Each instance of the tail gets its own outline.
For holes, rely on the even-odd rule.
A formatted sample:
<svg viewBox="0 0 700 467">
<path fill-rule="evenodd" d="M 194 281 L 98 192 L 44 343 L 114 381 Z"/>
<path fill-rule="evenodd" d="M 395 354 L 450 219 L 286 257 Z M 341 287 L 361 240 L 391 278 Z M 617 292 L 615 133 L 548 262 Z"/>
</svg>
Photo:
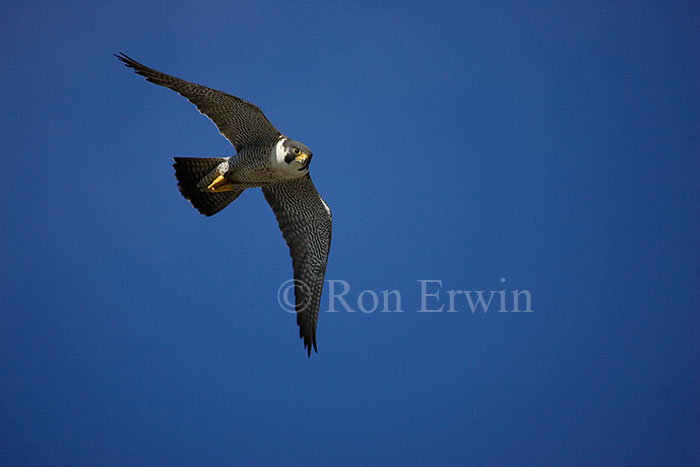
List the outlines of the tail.
<svg viewBox="0 0 700 467">
<path fill-rule="evenodd" d="M 206 216 L 211 216 L 224 208 L 238 197 L 244 190 L 243 188 L 232 191 L 212 193 L 206 190 L 206 186 L 212 181 L 215 175 L 211 175 L 216 167 L 227 159 L 221 158 L 191 158 L 175 157 L 173 165 L 181 194 L 202 214 Z"/>
</svg>

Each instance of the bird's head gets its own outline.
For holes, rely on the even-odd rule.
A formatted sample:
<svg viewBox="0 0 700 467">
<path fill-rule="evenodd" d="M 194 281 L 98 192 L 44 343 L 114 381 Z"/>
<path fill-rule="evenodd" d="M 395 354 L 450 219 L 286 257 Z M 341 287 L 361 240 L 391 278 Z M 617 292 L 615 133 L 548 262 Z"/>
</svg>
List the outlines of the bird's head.
<svg viewBox="0 0 700 467">
<path fill-rule="evenodd" d="M 308 169 L 311 159 L 313 155 L 309 148 L 300 142 L 288 139 L 285 139 L 282 144 L 285 153 L 284 162 L 291 166 L 298 166 L 298 170 L 301 171 Z"/>
</svg>

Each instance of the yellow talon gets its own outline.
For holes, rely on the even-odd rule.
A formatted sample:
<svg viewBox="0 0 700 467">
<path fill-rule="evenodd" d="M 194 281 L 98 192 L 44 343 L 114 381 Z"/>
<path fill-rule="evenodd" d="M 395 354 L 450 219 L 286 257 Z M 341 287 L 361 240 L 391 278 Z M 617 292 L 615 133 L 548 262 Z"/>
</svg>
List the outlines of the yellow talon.
<svg viewBox="0 0 700 467">
<path fill-rule="evenodd" d="M 223 175 L 219 175 L 208 187 L 207 185 L 207 190 L 213 193 L 233 191 L 233 185 L 224 178 Z"/>
</svg>

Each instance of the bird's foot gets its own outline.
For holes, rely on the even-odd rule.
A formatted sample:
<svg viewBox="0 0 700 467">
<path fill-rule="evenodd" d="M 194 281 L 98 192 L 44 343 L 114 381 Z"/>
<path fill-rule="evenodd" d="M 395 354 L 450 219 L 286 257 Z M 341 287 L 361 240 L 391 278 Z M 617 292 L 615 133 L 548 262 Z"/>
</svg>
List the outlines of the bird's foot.
<svg viewBox="0 0 700 467">
<path fill-rule="evenodd" d="M 208 192 L 215 193 L 233 191 L 234 187 L 232 183 L 228 182 L 223 176 L 224 175 L 219 175 L 207 188 Z"/>
</svg>

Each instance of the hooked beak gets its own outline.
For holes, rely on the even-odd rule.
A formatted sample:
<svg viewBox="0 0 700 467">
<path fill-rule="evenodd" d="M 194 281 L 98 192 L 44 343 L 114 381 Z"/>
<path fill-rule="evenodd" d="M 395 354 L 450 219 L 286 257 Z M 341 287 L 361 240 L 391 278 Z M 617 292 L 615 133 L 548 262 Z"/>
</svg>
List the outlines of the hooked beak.
<svg viewBox="0 0 700 467">
<path fill-rule="evenodd" d="M 296 156 L 294 160 L 301 163 L 302 165 L 300 169 L 298 170 L 302 170 L 304 169 L 308 166 L 310 162 L 310 158 L 308 154 L 304 153 L 299 154 L 301 155 Z"/>
</svg>

